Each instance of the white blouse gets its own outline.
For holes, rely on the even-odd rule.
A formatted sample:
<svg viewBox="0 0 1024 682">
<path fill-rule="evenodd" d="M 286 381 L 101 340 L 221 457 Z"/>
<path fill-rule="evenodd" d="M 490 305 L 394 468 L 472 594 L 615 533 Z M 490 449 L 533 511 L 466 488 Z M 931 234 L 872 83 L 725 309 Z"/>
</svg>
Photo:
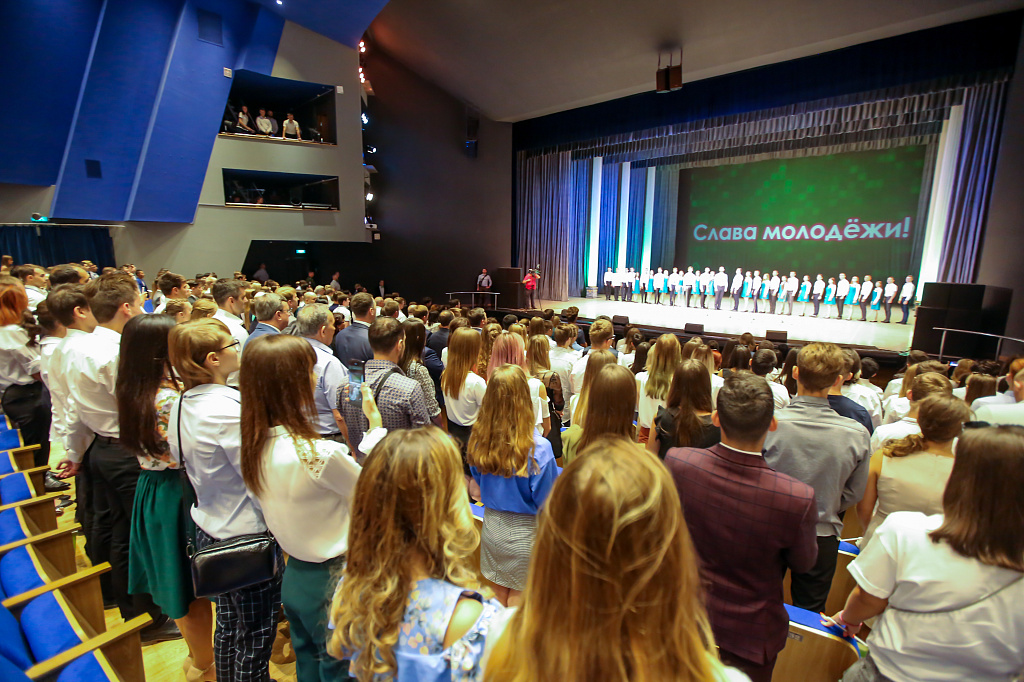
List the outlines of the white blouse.
<svg viewBox="0 0 1024 682">
<path fill-rule="evenodd" d="M 484 379 L 473 372 L 469 372 L 461 388 L 457 399 L 448 393 L 444 393 L 444 398 L 448 419 L 461 426 L 471 426 L 475 424 L 486 389 L 486 383 Z"/>
<path fill-rule="evenodd" d="M 25 385 L 32 384 L 35 380 L 32 375 L 40 372 L 40 355 L 37 347 L 28 348 L 29 337 L 24 328 L 16 323 L 0 327 L 0 392 L 14 384 Z"/>
</svg>

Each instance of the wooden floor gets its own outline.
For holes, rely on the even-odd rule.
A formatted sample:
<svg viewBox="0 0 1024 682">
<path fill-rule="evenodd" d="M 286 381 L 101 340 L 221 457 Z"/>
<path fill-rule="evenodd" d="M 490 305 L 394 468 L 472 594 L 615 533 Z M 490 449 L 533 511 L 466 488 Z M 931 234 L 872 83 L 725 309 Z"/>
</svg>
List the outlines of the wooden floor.
<svg viewBox="0 0 1024 682">
<path fill-rule="evenodd" d="M 707 332 L 739 335 L 747 331 L 758 337 L 764 337 L 767 330 L 786 331 L 791 341 L 825 341 L 847 345 L 870 346 L 892 351 L 903 352 L 909 349 L 913 334 L 914 313 L 907 324 L 871 322 L 876 312 L 868 310 L 868 322 L 860 322 L 860 308 L 856 308 L 853 320 L 826 319 L 824 307 L 817 318 L 808 316 L 800 317 L 801 304 L 796 304 L 794 316 L 732 311 L 732 301 L 724 299 L 721 310 L 688 308 L 681 305 L 681 296 L 674 307 L 667 306 L 667 297 L 663 297 L 662 305 L 608 300 L 602 294 L 598 299 L 572 298 L 565 302 L 537 301 L 540 309 L 550 307 L 558 311 L 573 305 L 579 308 L 581 317 L 593 318 L 599 315 L 626 315 L 632 323 L 683 329 L 686 322 L 703 324 Z M 895 307 L 891 316 L 895 320 L 902 320 L 902 312 Z M 849 318 L 848 305 L 844 310 L 845 316 Z M 713 298 L 708 297 L 708 303 L 713 306 Z M 694 296 L 694 306 L 700 304 Z M 884 320 L 884 309 L 879 316 Z M 808 311 L 814 311 L 808 303 Z"/>
<path fill-rule="evenodd" d="M 189 650 L 182 639 L 174 641 L 164 642 L 143 647 L 143 655 L 147 682 L 181 682 L 185 677 L 182 666 Z M 294 657 L 291 651 L 290 642 L 282 632 L 287 632 L 286 623 L 279 626 L 279 635 L 274 647 L 275 651 L 270 667 L 271 678 L 279 682 L 292 682 L 296 681 Z M 79 533 L 76 537 L 76 557 L 79 568 L 86 568 L 91 565 L 84 551 L 84 539 Z M 63 528 L 74 525 L 75 506 L 65 507 L 64 514 L 58 520 L 58 527 Z M 108 627 L 124 622 L 117 608 L 106 610 L 105 614 Z M 51 449 L 51 466 L 55 466 L 63 457 L 63 448 L 55 443 Z"/>
</svg>

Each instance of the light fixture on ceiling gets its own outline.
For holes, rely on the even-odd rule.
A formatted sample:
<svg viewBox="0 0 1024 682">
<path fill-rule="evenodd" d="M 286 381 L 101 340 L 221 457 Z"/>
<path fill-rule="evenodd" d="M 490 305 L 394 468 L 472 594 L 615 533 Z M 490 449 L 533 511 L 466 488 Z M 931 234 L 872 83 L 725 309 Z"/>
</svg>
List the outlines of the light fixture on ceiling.
<svg viewBox="0 0 1024 682">
<path fill-rule="evenodd" d="M 659 51 L 658 64 L 658 68 L 656 72 L 656 93 L 665 93 L 682 89 L 682 47 L 678 47 L 679 60 L 679 64 L 672 64 L 676 49 L 666 50 L 668 53 L 668 67 L 661 67 L 662 57 L 661 51 Z"/>
<path fill-rule="evenodd" d="M 283 5 L 283 0 L 276 0 L 276 4 L 279 5 Z"/>
<path fill-rule="evenodd" d="M 369 123 L 369 121 L 368 117 L 366 113 L 362 113 L 361 116 L 361 120 L 364 125 Z"/>
<path fill-rule="evenodd" d="M 360 41 L 358 46 L 360 54 L 361 53 L 365 53 L 366 51 L 366 46 L 365 41 Z"/>
<path fill-rule="evenodd" d="M 372 201 L 374 197 L 374 194 L 371 192 L 367 192 L 366 197 L 366 201 Z"/>
</svg>

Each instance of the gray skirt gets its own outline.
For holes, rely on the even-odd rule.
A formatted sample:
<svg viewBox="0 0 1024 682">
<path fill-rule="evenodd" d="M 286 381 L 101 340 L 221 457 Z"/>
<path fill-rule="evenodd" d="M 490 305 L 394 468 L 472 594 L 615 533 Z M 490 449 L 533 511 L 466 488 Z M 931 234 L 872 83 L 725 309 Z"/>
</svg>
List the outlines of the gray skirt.
<svg viewBox="0 0 1024 682">
<path fill-rule="evenodd" d="M 488 508 L 485 512 L 481 535 L 481 571 L 487 579 L 501 586 L 520 591 L 524 590 L 526 586 L 530 559 L 536 532 L 536 515 L 500 511 Z"/>
</svg>

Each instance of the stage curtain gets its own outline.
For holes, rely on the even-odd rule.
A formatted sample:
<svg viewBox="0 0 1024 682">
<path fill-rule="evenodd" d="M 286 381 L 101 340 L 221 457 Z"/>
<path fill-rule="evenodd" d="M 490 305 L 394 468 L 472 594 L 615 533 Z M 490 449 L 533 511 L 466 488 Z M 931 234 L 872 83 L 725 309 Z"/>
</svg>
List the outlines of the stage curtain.
<svg viewBox="0 0 1024 682">
<path fill-rule="evenodd" d="M 603 282 L 603 274 L 608 267 L 617 268 L 617 243 L 619 214 L 620 184 L 622 172 L 621 164 L 602 164 L 600 207 L 598 265 L 598 281 Z"/>
<path fill-rule="evenodd" d="M 978 263 L 994 175 L 1007 88 L 1008 84 L 1004 81 L 980 85 L 968 90 L 964 102 L 964 117 L 940 262 L 939 281 L 965 283 L 974 282 L 977 275 Z"/>
<path fill-rule="evenodd" d="M 652 260 L 651 264 L 653 268 L 662 267 L 672 270 L 675 251 L 679 181 L 679 168 L 676 164 L 667 166 L 658 166 L 655 171 L 655 195 L 652 237 Z"/>
<path fill-rule="evenodd" d="M 590 193 L 592 178 L 592 163 L 588 160 L 572 162 L 572 188 L 571 219 L 568 279 L 568 297 L 585 296 L 586 278 L 586 250 L 589 225 Z M 599 287 L 603 279 L 599 275 Z"/>
<path fill-rule="evenodd" d="M 518 180 L 519 193 L 517 211 L 520 266 L 525 270 L 540 265 L 542 275 L 538 291 L 539 298 L 549 300 L 567 300 L 568 275 L 570 260 L 570 244 L 576 241 L 571 216 L 573 201 L 571 162 L 570 154 L 566 152 L 524 159 L 520 156 Z"/>
<path fill-rule="evenodd" d="M 15 262 L 37 264 L 45 267 L 87 259 L 102 267 L 114 265 L 113 245 L 108 228 L 101 226 L 60 226 L 41 223 L 37 225 L 0 225 L 0 252 L 12 256 Z"/>
<path fill-rule="evenodd" d="M 634 268 L 639 272 L 651 264 L 641 263 L 643 242 L 645 201 L 646 195 L 646 169 L 639 169 L 630 173 L 627 244 L 626 259 L 626 266 Z"/>
</svg>

